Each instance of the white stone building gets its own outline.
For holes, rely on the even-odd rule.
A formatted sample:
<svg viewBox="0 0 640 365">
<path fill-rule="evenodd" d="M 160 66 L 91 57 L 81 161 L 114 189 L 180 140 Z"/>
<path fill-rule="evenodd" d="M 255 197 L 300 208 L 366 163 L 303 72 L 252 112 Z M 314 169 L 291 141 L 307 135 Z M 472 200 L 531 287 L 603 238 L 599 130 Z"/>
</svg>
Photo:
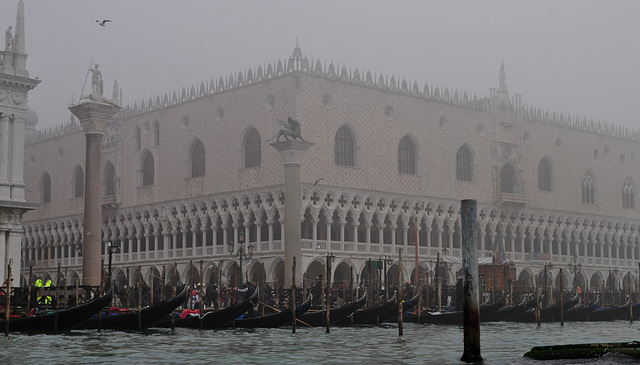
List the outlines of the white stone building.
<svg viewBox="0 0 640 365">
<path fill-rule="evenodd" d="M 283 265 L 284 170 L 278 152 L 266 142 L 280 127 L 275 120 L 291 117 L 300 121 L 304 139 L 316 144 L 302 158 L 302 263 L 306 287 L 321 273 L 327 252 L 335 254 L 331 279 L 338 282 L 367 278 L 366 259 L 391 258 L 391 281 L 397 281 L 398 249 L 403 249 L 405 279 L 414 281 L 416 235 L 422 274 L 433 270 L 438 254 L 451 263 L 445 280 L 451 282 L 460 267 L 455 258 L 460 256 L 460 199 L 478 200 L 479 257 L 504 254 L 505 262 L 516 264 L 518 283 L 525 288 L 550 262 L 550 274 L 556 281 L 561 267 L 565 282 L 599 289 L 605 281 L 617 288 L 636 278 L 640 253 L 635 181 L 640 181 L 639 133 L 622 127 L 524 105 L 518 95 L 509 96 L 503 67 L 499 72 L 498 86 L 483 98 L 457 90 L 387 77 L 364 69 L 307 59 L 298 46 L 288 59 L 139 101 L 123 109 L 111 124 L 105 136 L 103 154 L 103 242 L 118 242 L 123 252 L 114 255 L 115 278 L 123 285 L 127 269 L 134 282 L 139 265 L 146 281 L 158 280 L 165 268 L 168 282 L 175 274 L 178 281 L 199 282 L 202 266 L 204 281 L 231 280 L 238 259 L 230 257 L 226 244 L 245 236 L 255 252 L 242 269 L 251 280 L 282 283 L 291 270 Z M 26 236 L 22 245 L 25 267 L 33 266 L 35 273 L 55 276 L 58 264 L 68 270 L 70 279 L 81 276 L 84 136 L 78 123 L 74 121 L 46 131 L 31 130 L 26 146 L 25 177 L 28 201 L 41 204 L 38 209 L 25 215 Z"/>
</svg>

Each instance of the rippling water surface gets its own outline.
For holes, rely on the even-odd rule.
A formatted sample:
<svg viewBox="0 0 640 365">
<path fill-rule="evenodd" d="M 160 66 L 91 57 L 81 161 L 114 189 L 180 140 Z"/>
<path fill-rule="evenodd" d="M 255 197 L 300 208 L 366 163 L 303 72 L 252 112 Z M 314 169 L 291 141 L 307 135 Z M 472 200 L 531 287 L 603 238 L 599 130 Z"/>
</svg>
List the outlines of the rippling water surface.
<svg viewBox="0 0 640 365">
<path fill-rule="evenodd" d="M 298 328 L 296 334 L 285 328 L 280 329 L 232 330 L 150 329 L 142 332 L 92 331 L 73 331 L 55 335 L 31 335 L 13 334 L 0 338 L 0 364 L 151 364 L 201 364 L 206 363 L 229 364 L 333 364 L 451 364 L 460 363 L 463 345 L 462 327 L 404 324 L 404 336 L 398 336 L 398 325 L 385 325 L 381 327 L 351 328 L 331 328 L 331 333 L 326 334 L 324 328 Z M 482 356 L 485 364 L 582 364 L 586 363 L 605 364 L 629 364 L 637 362 L 626 357 L 611 356 L 596 360 L 540 362 L 522 358 L 523 354 L 534 346 L 578 343 L 639 341 L 640 324 L 618 321 L 607 323 L 565 323 L 564 329 L 558 324 L 544 324 L 539 328 L 534 324 L 500 323 L 482 324 L 481 329 Z"/>
</svg>

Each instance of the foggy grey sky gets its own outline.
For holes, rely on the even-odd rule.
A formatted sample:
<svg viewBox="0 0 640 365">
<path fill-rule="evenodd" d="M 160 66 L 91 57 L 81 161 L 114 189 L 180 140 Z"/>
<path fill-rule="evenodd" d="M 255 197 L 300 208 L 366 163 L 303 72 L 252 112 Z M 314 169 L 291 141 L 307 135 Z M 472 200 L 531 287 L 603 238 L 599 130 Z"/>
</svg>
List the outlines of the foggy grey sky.
<svg viewBox="0 0 640 365">
<path fill-rule="evenodd" d="M 504 61 L 510 95 L 521 94 L 525 104 L 626 126 L 640 127 L 640 115 L 636 108 L 640 91 L 640 47 L 638 43 L 640 1 L 359 1 L 217 1 L 111 0 L 107 1 L 69 0 L 45 1 L 25 0 L 27 67 L 32 78 L 37 76 L 43 81 L 30 94 L 29 106 L 40 115 L 38 128 L 68 122 L 70 114 L 67 108 L 71 98 L 78 99 L 92 58 L 99 64 L 103 75 L 105 96 L 112 96 L 113 79 L 117 79 L 124 95 L 124 105 L 190 86 L 286 58 L 292 53 L 297 38 L 303 53 L 310 58 L 337 63 L 418 83 L 421 89 L 426 83 L 486 96 L 490 87 L 497 87 L 500 64 Z M 18 0 L 1 0 L 0 27 L 14 26 Z M 112 19 L 106 27 L 97 26 L 96 19 Z M 85 94 L 92 88 L 87 82 Z"/>
</svg>

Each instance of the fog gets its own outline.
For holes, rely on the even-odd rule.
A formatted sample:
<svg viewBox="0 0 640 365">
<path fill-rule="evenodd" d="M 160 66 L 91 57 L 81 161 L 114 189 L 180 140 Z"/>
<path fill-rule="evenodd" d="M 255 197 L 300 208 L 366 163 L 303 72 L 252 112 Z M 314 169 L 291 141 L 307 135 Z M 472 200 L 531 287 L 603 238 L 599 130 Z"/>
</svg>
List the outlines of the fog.
<svg viewBox="0 0 640 365">
<path fill-rule="evenodd" d="M 24 0 L 27 65 L 31 77 L 43 80 L 30 94 L 29 106 L 39 115 L 38 129 L 69 121 L 68 104 L 80 97 L 91 60 L 100 65 L 104 81 L 104 96 L 111 97 L 114 78 L 122 88 L 124 105 L 235 73 L 287 58 L 292 52 L 297 40 L 307 57 L 407 80 L 422 87 L 425 83 L 485 96 L 498 85 L 499 67 L 504 61 L 510 95 L 521 94 L 526 105 L 626 126 L 640 127 L 635 101 L 640 94 L 640 50 L 638 46 L 640 1 L 481 1 L 477 2 L 445 1 L 216 1 L 111 0 L 107 1 L 67 0 L 46 1 Z M 0 27 L 15 26 L 18 0 L 2 0 Z M 102 28 L 95 20 L 113 20 Z M 90 79 L 83 88 L 85 94 L 91 90 Z"/>
</svg>

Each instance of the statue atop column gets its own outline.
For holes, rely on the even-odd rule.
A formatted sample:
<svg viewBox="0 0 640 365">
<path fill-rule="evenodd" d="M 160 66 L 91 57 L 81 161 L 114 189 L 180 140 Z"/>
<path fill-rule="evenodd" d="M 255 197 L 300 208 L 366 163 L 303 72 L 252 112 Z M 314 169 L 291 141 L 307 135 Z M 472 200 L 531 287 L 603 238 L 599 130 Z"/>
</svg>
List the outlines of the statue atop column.
<svg viewBox="0 0 640 365">
<path fill-rule="evenodd" d="M 271 138 L 265 142 L 269 142 L 275 139 L 277 143 L 280 142 L 280 138 L 284 136 L 285 140 L 289 142 L 291 136 L 292 139 L 298 139 L 304 141 L 301 135 L 300 124 L 297 120 L 295 120 L 290 117 L 289 116 L 287 121 L 279 120 L 278 118 L 277 122 L 283 127 Z"/>
<path fill-rule="evenodd" d="M 102 96 L 103 94 L 103 82 L 101 72 L 98 68 L 100 66 L 96 63 L 94 69 L 89 69 L 92 73 L 92 93 L 98 95 Z"/>
<path fill-rule="evenodd" d="M 103 94 L 103 80 L 101 72 L 99 69 L 99 65 L 95 64 L 94 68 L 89 70 L 92 74 L 92 92 L 88 95 L 81 96 L 80 100 L 81 99 L 87 99 L 98 103 L 115 104 L 114 102 L 106 98 Z"/>
</svg>

